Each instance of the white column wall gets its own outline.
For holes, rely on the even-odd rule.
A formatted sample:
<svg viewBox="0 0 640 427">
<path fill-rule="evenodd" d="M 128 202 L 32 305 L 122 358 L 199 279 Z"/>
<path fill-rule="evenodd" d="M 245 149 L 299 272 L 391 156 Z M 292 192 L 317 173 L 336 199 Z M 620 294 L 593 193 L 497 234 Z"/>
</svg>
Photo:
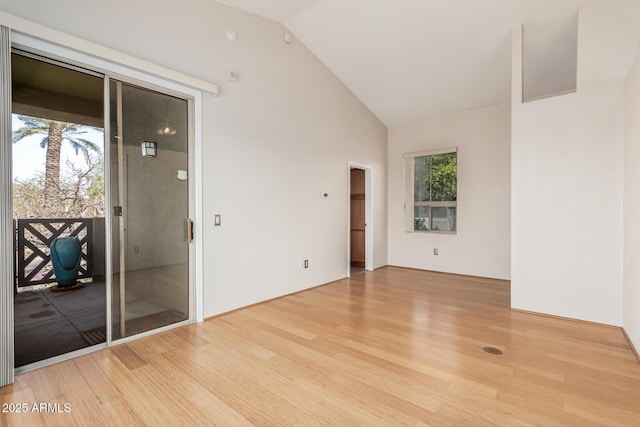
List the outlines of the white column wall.
<svg viewBox="0 0 640 427">
<path fill-rule="evenodd" d="M 512 121 L 512 307 L 520 309 L 614 325 L 622 326 L 623 189 L 624 79 L 638 50 L 637 22 L 628 17 L 637 11 L 632 1 L 595 1 L 582 4 L 579 12 L 578 49 L 578 87 L 576 93 L 525 103 L 519 102 L 517 94 L 522 94 L 519 62 L 523 56 L 516 31 L 513 48 L 514 55 Z"/>
<path fill-rule="evenodd" d="M 638 352 L 640 349 L 640 56 L 627 80 L 625 90 L 625 133 L 624 156 L 624 255 L 623 326 Z"/>
</svg>

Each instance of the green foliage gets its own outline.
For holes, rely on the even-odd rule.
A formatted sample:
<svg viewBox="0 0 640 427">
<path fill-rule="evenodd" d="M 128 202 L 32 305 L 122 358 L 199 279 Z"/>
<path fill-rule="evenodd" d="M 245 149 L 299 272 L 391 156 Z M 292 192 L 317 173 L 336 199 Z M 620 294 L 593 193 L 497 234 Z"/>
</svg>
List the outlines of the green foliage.
<svg viewBox="0 0 640 427">
<path fill-rule="evenodd" d="M 70 162 L 65 163 L 61 174 L 60 183 L 55 200 L 45 204 L 44 190 L 45 174 L 41 172 L 30 178 L 22 180 L 16 179 L 13 184 L 13 218 L 79 218 L 100 217 L 104 216 L 104 175 L 103 160 L 100 156 L 90 155 L 87 167 L 79 167 Z"/>
<path fill-rule="evenodd" d="M 53 217 L 66 218 L 104 216 L 104 172 L 102 155 L 99 145 L 84 137 L 92 127 L 83 125 L 21 115 L 17 115 L 22 123 L 21 127 L 13 131 L 12 143 L 17 143 L 30 136 L 41 136 L 40 146 L 46 150 L 45 171 L 29 179 L 15 181 L 13 186 L 14 196 L 14 216 L 18 218 L 49 218 Z M 61 166 L 60 147 L 65 142 L 71 146 L 76 155 L 82 154 L 85 160 L 86 168 L 68 161 Z"/>
<path fill-rule="evenodd" d="M 457 153 L 446 153 L 430 156 L 428 157 L 431 163 L 431 172 L 427 177 L 425 181 L 425 186 L 430 189 L 431 201 L 457 201 Z"/>
<path fill-rule="evenodd" d="M 442 221 L 440 209 L 445 209 L 448 218 L 448 208 L 434 207 L 432 202 L 456 202 L 457 198 L 457 152 L 447 153 L 414 157 L 414 202 L 423 202 L 415 207 L 414 220 L 414 231 L 421 231 L 438 231 L 441 227 L 435 223 Z M 455 230 L 455 218 L 453 218 L 453 226 L 451 230 Z M 440 217 L 434 214 L 440 212 Z M 433 215 L 437 217 L 434 222 Z M 452 207 L 456 203 L 450 203 Z"/>
<path fill-rule="evenodd" d="M 419 231 L 428 231 L 428 229 L 426 225 L 426 220 L 425 218 L 415 217 L 414 220 L 414 230 Z"/>
</svg>

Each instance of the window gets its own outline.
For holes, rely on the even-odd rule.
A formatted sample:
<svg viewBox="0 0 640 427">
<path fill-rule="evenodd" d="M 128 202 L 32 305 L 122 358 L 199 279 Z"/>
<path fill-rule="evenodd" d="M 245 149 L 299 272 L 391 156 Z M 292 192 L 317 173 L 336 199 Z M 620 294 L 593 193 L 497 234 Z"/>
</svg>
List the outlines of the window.
<svg viewBox="0 0 640 427">
<path fill-rule="evenodd" d="M 406 231 L 437 232 L 455 234 L 456 230 L 457 204 L 457 147 L 444 149 L 404 154 L 405 164 L 405 227 Z"/>
</svg>

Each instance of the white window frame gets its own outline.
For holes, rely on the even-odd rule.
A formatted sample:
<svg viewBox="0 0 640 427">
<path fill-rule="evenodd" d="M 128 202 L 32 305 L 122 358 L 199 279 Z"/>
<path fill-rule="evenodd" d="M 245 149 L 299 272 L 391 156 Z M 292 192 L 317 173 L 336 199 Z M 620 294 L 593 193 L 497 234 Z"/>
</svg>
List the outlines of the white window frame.
<svg viewBox="0 0 640 427">
<path fill-rule="evenodd" d="M 425 206 L 432 207 L 456 207 L 456 219 L 457 217 L 457 201 L 442 201 L 436 202 L 432 201 L 424 202 L 417 202 L 414 200 L 415 164 L 415 158 L 420 157 L 451 153 L 456 153 L 457 158 L 457 147 L 446 148 L 416 152 L 404 153 L 403 155 L 405 166 L 405 208 L 404 212 L 405 220 L 405 232 L 449 234 L 457 234 L 457 223 L 455 231 L 432 230 L 432 225 L 433 219 L 431 214 L 429 220 L 431 223 L 427 230 L 415 230 L 415 207 Z"/>
</svg>

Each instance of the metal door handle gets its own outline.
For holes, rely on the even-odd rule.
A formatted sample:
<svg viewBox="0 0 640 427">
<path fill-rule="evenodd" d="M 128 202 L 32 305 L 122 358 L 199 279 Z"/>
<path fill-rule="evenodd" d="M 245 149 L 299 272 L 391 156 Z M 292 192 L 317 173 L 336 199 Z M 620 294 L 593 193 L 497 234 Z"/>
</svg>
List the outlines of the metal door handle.
<svg viewBox="0 0 640 427">
<path fill-rule="evenodd" d="M 188 219 L 187 222 L 187 241 L 188 243 L 192 243 L 193 239 L 193 221 L 190 219 Z"/>
</svg>

